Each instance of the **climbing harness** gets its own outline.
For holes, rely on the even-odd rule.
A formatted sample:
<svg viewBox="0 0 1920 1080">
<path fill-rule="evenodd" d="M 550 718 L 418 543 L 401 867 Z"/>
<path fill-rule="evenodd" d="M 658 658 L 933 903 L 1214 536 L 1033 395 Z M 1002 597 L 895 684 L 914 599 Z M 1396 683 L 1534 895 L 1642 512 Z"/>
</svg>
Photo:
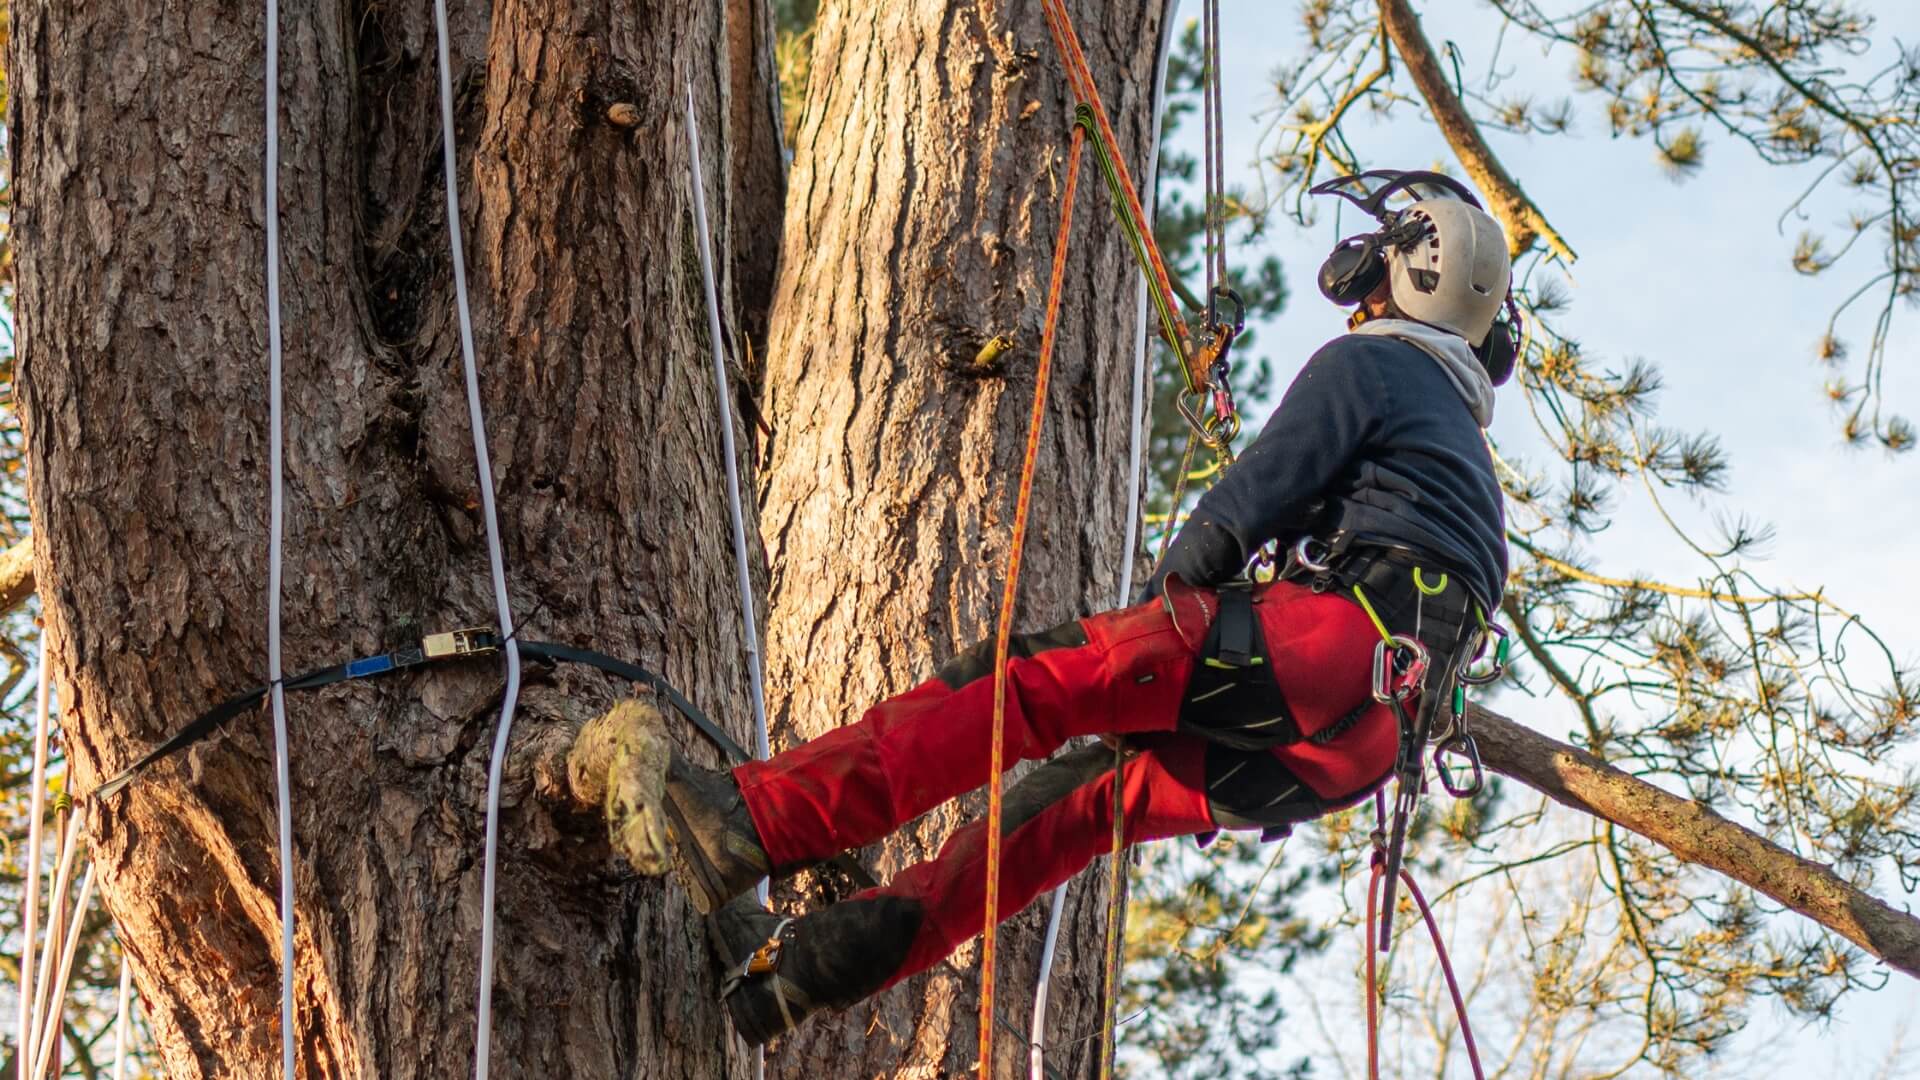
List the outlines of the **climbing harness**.
<svg viewBox="0 0 1920 1080">
<path fill-rule="evenodd" d="M 278 182 L 279 168 L 279 0 L 267 0 L 265 18 L 265 154 L 264 175 L 266 240 L 265 266 L 269 347 L 269 557 L 267 606 L 268 676 L 271 695 L 282 932 L 280 945 L 282 1077 L 287 1080 L 295 1077 L 296 1047 L 294 982 L 296 909 L 295 905 L 288 730 L 282 682 L 281 608 L 283 575 L 284 472 L 282 371 L 283 365 Z"/>
<path fill-rule="evenodd" d="M 1337 584 L 1350 591 L 1381 637 L 1373 653 L 1371 686 L 1374 699 L 1393 708 L 1401 733 L 1393 776 L 1395 797 L 1390 830 L 1384 824 L 1381 852 L 1387 910 L 1393 910 L 1406 836 L 1425 786 L 1426 749 L 1432 744 L 1436 771 L 1445 790 L 1458 799 L 1475 797 L 1484 786 L 1484 768 L 1466 720 L 1466 686 L 1490 684 L 1501 676 L 1507 657 L 1506 631 L 1486 621 L 1483 605 L 1468 592 L 1466 605 L 1476 620 L 1474 647 L 1465 648 L 1465 638 L 1452 642 L 1437 664 L 1422 634 L 1427 599 L 1445 594 L 1453 583 L 1445 573 L 1431 584 L 1411 551 L 1386 548 L 1412 564 L 1411 577 L 1417 597 L 1413 635 L 1393 634 L 1367 594 L 1363 579 L 1379 565 L 1392 565 L 1386 557 L 1372 559 L 1360 573 L 1339 574 L 1334 565 L 1356 540 L 1343 532 L 1327 543 L 1305 536 L 1292 547 L 1281 577 L 1310 574 L 1317 592 Z M 1391 946 L 1391 919 L 1383 923 L 1378 947 L 1384 951 Z M 1470 666 L 1487 655 L 1489 642 L 1495 643 L 1488 667 L 1474 671 Z M 1451 756 L 1465 759 L 1467 772 L 1463 778 L 1447 760 Z M 1418 698 L 1410 712 L 1407 701 Z"/>
<path fill-rule="evenodd" d="M 1295 543 L 1281 576 L 1310 575 L 1316 592 L 1338 585 L 1349 590 L 1382 638 L 1374 650 L 1371 686 L 1374 699 L 1393 708 L 1401 730 L 1393 777 L 1396 792 L 1390 818 L 1384 786 L 1375 792 L 1365 943 L 1369 1077 L 1378 1080 L 1378 990 L 1375 953 L 1391 950 L 1396 887 L 1403 882 L 1425 921 L 1453 999 L 1475 1078 L 1484 1077 L 1463 999 L 1437 925 L 1426 900 L 1403 863 L 1404 844 L 1424 787 L 1426 753 L 1430 743 L 1440 784 L 1455 798 L 1472 798 L 1484 786 L 1484 769 L 1466 721 L 1466 686 L 1491 684 L 1501 676 L 1507 659 L 1506 631 L 1486 620 L 1483 605 L 1468 591 L 1465 601 L 1478 626 L 1458 632 L 1474 634 L 1473 648 L 1465 648 L 1465 637 L 1457 637 L 1436 665 L 1423 636 L 1427 600 L 1445 594 L 1453 583 L 1445 573 L 1432 583 L 1416 560 L 1410 576 L 1416 594 L 1413 635 L 1394 634 L 1366 593 L 1365 582 L 1378 567 L 1395 565 L 1387 555 L 1373 558 L 1357 571 L 1341 571 L 1336 565 L 1355 539 L 1344 532 L 1317 552 L 1322 542 L 1309 537 Z M 1466 758 L 1470 772 L 1462 779 L 1444 760 L 1452 754 Z M 1382 549 L 1403 557 L 1413 555 L 1403 549 Z M 1472 667 L 1484 657 L 1489 661 L 1485 668 Z M 1407 706 L 1409 699 L 1418 699 L 1412 713 Z"/>
<path fill-rule="evenodd" d="M 763 760 L 769 756 L 770 746 L 766 714 L 763 667 L 759 647 L 729 397 L 729 386 L 721 340 L 722 334 L 706 210 L 697 116 L 691 83 L 686 87 L 686 117 L 697 242 L 708 319 L 710 351 L 714 370 L 716 401 L 742 619 L 742 629 L 749 676 L 755 732 L 754 757 Z M 765 1047 L 754 1047 L 754 1077 L 765 1077 Z M 764 878 L 756 887 L 756 896 L 763 905 L 768 901 L 768 885 Z M 786 999 L 781 997 L 781 1008 L 786 1012 Z"/>
</svg>

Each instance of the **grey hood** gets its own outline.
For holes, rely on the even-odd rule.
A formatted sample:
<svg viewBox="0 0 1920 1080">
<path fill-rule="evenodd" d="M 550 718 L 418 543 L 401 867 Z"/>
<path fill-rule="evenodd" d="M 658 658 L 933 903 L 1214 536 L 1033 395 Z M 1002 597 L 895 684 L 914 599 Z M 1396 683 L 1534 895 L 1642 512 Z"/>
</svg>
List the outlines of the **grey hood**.
<svg viewBox="0 0 1920 1080">
<path fill-rule="evenodd" d="M 1484 428 L 1490 425 L 1493 415 L 1494 389 L 1488 375 L 1463 338 L 1449 331 L 1425 324 L 1402 319 L 1381 318 L 1365 321 L 1353 332 L 1394 337 L 1413 345 L 1434 359 L 1444 371 L 1480 426 Z"/>
</svg>

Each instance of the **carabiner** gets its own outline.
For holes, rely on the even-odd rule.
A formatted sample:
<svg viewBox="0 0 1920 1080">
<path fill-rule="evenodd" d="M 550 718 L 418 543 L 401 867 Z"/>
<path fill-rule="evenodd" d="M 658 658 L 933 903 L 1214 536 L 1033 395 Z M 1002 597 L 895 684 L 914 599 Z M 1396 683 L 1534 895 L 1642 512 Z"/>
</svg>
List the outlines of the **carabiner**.
<svg viewBox="0 0 1920 1080">
<path fill-rule="evenodd" d="M 1423 689 L 1430 658 L 1427 648 L 1417 639 L 1401 635 L 1393 635 L 1390 640 L 1383 640 L 1376 645 L 1373 658 L 1372 689 L 1374 700 L 1384 704 L 1405 700 Z M 1404 650 L 1406 660 L 1400 659 Z"/>
<path fill-rule="evenodd" d="M 1230 391 L 1218 389 L 1214 390 L 1214 410 L 1212 415 L 1204 418 L 1202 426 L 1210 442 L 1210 447 L 1216 449 L 1228 446 L 1237 435 L 1241 426 L 1240 417 L 1233 403 Z"/>
<path fill-rule="evenodd" d="M 1473 798 L 1484 788 L 1485 778 L 1483 763 L 1475 741 L 1470 734 L 1461 730 L 1435 747 L 1433 758 L 1434 766 L 1443 788 L 1454 798 Z M 1449 754 L 1465 756 L 1469 772 L 1466 783 L 1457 782 L 1453 768 L 1447 763 L 1446 758 Z"/>
<path fill-rule="evenodd" d="M 1480 645 L 1474 656 L 1476 662 L 1485 656 L 1490 636 L 1494 641 L 1493 658 L 1489 668 L 1476 672 L 1471 667 L 1461 670 L 1457 677 L 1460 683 L 1470 686 L 1488 685 L 1498 680 L 1503 674 L 1508 657 L 1510 642 L 1508 630 L 1499 624 L 1490 622 L 1485 624 Z"/>
<path fill-rule="evenodd" d="M 1244 329 L 1246 310 L 1245 302 L 1238 292 L 1229 286 L 1223 284 L 1214 286 L 1208 296 L 1206 316 L 1209 327 L 1230 328 L 1230 335 L 1236 336 Z M 1233 316 L 1230 322 L 1223 323 L 1219 318 L 1219 303 L 1222 299 L 1228 301 L 1233 305 Z"/>
<path fill-rule="evenodd" d="M 1329 564 L 1317 560 L 1311 553 L 1311 546 L 1319 542 L 1311 535 L 1303 535 L 1290 550 L 1290 564 L 1315 573 L 1323 573 L 1330 572 L 1332 568 Z M 1331 557 L 1330 550 L 1326 557 Z"/>
</svg>

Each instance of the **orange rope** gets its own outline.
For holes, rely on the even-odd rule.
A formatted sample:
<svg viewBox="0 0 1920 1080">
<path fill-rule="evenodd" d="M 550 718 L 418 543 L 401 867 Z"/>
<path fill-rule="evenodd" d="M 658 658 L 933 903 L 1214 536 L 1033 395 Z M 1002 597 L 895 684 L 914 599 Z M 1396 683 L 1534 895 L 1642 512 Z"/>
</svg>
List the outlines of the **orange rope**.
<svg viewBox="0 0 1920 1080">
<path fill-rule="evenodd" d="M 985 918 L 982 934 L 979 1029 L 980 1035 L 979 1077 L 991 1080 L 995 1023 L 993 1005 L 995 947 L 999 908 L 1001 829 L 1003 806 L 1004 731 L 1010 641 L 1035 468 L 1046 411 L 1047 388 L 1059 314 L 1078 176 L 1086 132 L 1076 125 L 1072 131 L 1042 339 L 1035 372 L 1034 393 L 996 632 L 986 857 Z"/>
</svg>

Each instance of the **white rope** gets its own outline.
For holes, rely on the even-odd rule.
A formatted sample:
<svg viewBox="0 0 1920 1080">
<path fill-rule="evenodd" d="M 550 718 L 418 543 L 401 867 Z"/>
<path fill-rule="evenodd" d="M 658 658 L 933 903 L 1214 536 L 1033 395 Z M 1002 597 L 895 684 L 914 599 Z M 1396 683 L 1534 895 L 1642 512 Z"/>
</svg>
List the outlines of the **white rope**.
<svg viewBox="0 0 1920 1080">
<path fill-rule="evenodd" d="M 37 1080 L 39 1060 L 36 1053 L 45 1017 L 59 996 L 58 986 L 64 984 L 64 975 L 58 983 L 53 976 L 61 957 L 61 942 L 54 938 L 72 879 L 71 874 L 79 845 L 77 841 L 82 816 L 76 809 L 62 831 L 57 867 L 48 896 L 48 937 L 41 955 L 41 961 L 33 989 L 31 1018 L 27 1030 L 27 1039 L 15 1050 L 26 1061 L 26 1080 Z"/>
<path fill-rule="evenodd" d="M 46 635 L 43 628 L 40 635 L 35 706 L 33 764 L 32 768 L 28 852 L 23 899 L 25 905 L 21 940 L 19 1014 L 16 1041 L 19 1080 L 29 1080 L 30 1055 L 19 1049 L 30 1045 L 34 1017 L 33 1000 L 34 964 L 40 900 L 40 873 L 43 856 L 43 820 L 45 809 L 46 773 L 48 741 L 50 680 L 47 671 Z"/>
<path fill-rule="evenodd" d="M 281 633 L 283 495 L 282 346 L 278 180 L 279 166 L 279 15 L 277 0 L 267 0 L 265 36 L 265 173 L 266 277 L 269 347 L 269 464 L 268 675 L 272 710 L 280 882 L 281 940 L 281 1020 L 283 1077 L 290 1080 L 295 1076 L 295 908 L 288 730 L 284 698 Z"/>
<path fill-rule="evenodd" d="M 57 979 L 53 986 L 47 1008 L 42 1018 L 30 1075 L 35 1080 L 43 1080 L 52 1059 L 55 1041 L 62 1027 L 65 999 L 95 879 L 95 865 L 89 861 L 72 914 L 64 946 L 55 954 L 58 967 Z M 75 819 L 76 825 L 80 816 L 76 812 Z"/>
<path fill-rule="evenodd" d="M 478 996 L 475 1077 L 487 1080 L 490 1060 L 491 1002 L 495 928 L 494 899 L 496 890 L 500 795 L 507 747 L 520 688 L 521 669 L 519 645 L 514 632 L 495 505 L 492 474 L 481 402 L 465 272 L 459 198 L 446 0 L 435 0 L 434 7 L 443 143 L 443 169 L 446 191 L 447 221 L 467 400 L 494 598 L 507 667 L 506 687 L 489 766 L 484 850 L 481 947 Z"/>
<path fill-rule="evenodd" d="M 1142 470 L 1142 433 L 1145 422 L 1145 391 L 1147 383 L 1148 285 L 1143 273 L 1139 278 L 1136 296 L 1136 325 L 1130 417 L 1130 442 L 1126 512 L 1121 571 L 1116 603 L 1123 608 L 1131 602 L 1132 579 L 1138 541 L 1140 493 Z M 1067 885 L 1063 883 L 1053 890 L 1038 973 L 1030 1031 L 1030 1080 L 1045 1080 L 1044 1037 L 1051 973 L 1055 961 Z M 1167 66 L 1178 0 L 1170 0 L 1166 8 L 1156 59 L 1156 73 L 1152 98 L 1152 132 L 1143 200 L 1150 228 L 1157 213 L 1157 173 Z"/>
<path fill-rule="evenodd" d="M 115 1022 L 114 1058 L 112 1080 L 126 1080 L 125 1071 L 128 1055 L 129 1031 L 132 1015 L 132 981 L 130 960 L 122 943 L 121 954 L 121 971 L 117 1003 L 117 1018 Z"/>
<path fill-rule="evenodd" d="M 770 745 L 765 706 L 764 678 L 759 645 L 732 424 L 729 385 L 721 341 L 721 326 L 706 207 L 698 127 L 691 83 L 687 88 L 686 115 L 698 249 L 706 302 L 715 382 L 716 410 L 720 429 L 740 603 L 755 725 L 754 755 L 763 760 L 769 756 Z M 764 1077 L 764 1048 L 755 1048 L 754 1077 Z M 756 887 L 756 894 L 763 905 L 768 899 L 768 883 L 763 879 Z"/>
</svg>

